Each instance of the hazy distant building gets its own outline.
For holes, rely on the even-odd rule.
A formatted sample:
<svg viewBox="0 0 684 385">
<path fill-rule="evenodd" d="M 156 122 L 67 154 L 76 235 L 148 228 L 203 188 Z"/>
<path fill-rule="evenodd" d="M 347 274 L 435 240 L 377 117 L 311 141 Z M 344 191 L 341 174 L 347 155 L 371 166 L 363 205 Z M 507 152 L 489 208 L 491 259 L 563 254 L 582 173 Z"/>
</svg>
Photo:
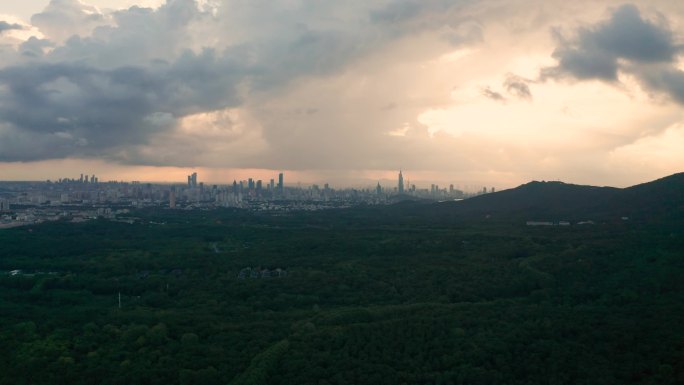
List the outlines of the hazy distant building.
<svg viewBox="0 0 684 385">
<path fill-rule="evenodd" d="M 282 172 L 280 172 L 278 178 L 278 190 L 279 194 L 282 194 L 284 189 L 284 176 Z"/>
<path fill-rule="evenodd" d="M 186 178 L 188 178 L 188 186 L 189 188 L 193 188 L 197 187 L 197 174 L 198 173 L 194 172 Z"/>
<path fill-rule="evenodd" d="M 0 199 L 0 211 L 9 211 L 11 210 L 10 203 L 9 201 L 4 199 Z"/>
<path fill-rule="evenodd" d="M 398 176 L 398 193 L 400 194 L 404 193 L 404 182 L 403 177 L 401 169 Z"/>
<path fill-rule="evenodd" d="M 176 208 L 176 200 L 175 191 L 172 189 L 169 193 L 169 207 L 173 209 L 174 208 Z"/>
</svg>

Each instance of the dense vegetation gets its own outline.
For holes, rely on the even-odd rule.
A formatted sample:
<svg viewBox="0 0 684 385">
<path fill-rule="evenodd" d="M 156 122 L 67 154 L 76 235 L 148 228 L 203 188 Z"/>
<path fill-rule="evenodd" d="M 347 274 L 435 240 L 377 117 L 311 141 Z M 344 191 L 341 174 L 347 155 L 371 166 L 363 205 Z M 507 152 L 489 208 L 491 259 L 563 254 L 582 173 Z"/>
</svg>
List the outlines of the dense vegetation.
<svg viewBox="0 0 684 385">
<path fill-rule="evenodd" d="M 269 215 L 236 210 L 193 212 L 154 210 L 136 212 L 142 223 L 130 224 L 99 221 L 78 224 L 56 223 L 0 231 L 0 314 L 0 384 L 580 384 L 684 384 L 684 224 L 679 216 L 656 222 L 626 221 L 597 221 L 596 225 L 539 228 L 529 227 L 518 217 L 435 215 L 433 205 L 406 203 L 387 207 Z M 287 271 L 285 277 L 237 278 L 245 267 Z"/>
</svg>

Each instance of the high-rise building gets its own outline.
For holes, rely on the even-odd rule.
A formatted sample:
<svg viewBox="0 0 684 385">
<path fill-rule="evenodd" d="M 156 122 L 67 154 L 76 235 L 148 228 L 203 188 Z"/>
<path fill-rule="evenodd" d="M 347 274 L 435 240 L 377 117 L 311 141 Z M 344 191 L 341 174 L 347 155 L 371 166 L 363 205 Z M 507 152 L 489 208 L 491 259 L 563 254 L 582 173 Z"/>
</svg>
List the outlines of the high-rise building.
<svg viewBox="0 0 684 385">
<path fill-rule="evenodd" d="M 169 207 L 173 209 L 174 208 L 176 207 L 176 200 L 175 191 L 173 188 L 169 193 Z"/>
<path fill-rule="evenodd" d="M 400 194 L 404 193 L 404 182 L 403 177 L 401 169 L 398 176 L 398 193 Z"/>
<path fill-rule="evenodd" d="M 284 176 L 282 172 L 280 174 L 279 172 L 278 183 L 278 191 L 281 195 L 283 193 L 284 187 Z"/>
<path fill-rule="evenodd" d="M 188 175 L 188 187 L 191 188 L 196 188 L 197 186 L 197 174 L 198 173 L 194 172 L 190 175 Z"/>
</svg>

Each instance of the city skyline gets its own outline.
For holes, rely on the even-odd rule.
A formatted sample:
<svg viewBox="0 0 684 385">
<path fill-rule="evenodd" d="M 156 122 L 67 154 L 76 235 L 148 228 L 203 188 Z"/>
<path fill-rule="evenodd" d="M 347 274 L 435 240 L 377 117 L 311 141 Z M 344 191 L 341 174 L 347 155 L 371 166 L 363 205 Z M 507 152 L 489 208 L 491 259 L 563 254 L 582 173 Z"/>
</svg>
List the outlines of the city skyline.
<svg viewBox="0 0 684 385">
<path fill-rule="evenodd" d="M 197 171 L 187 175 L 185 181 L 148 181 L 137 179 L 124 180 L 119 178 L 109 179 L 102 179 L 99 175 L 84 173 L 73 176 L 66 176 L 41 180 L 0 180 L 0 182 L 57 183 L 100 184 L 144 184 L 167 185 L 171 188 L 182 186 L 193 189 L 216 186 L 235 188 L 238 184 L 241 189 L 275 191 L 282 195 L 284 187 L 293 188 L 317 188 L 323 185 L 325 189 L 333 189 L 346 190 L 350 189 L 373 190 L 380 187 L 383 192 L 400 194 L 407 193 L 414 193 L 418 190 L 428 191 L 441 190 L 452 193 L 456 190 L 469 193 L 479 193 L 483 191 L 483 186 L 465 185 L 450 183 L 442 185 L 423 181 L 412 183 L 410 179 L 404 179 L 403 170 L 400 169 L 395 179 L 380 179 L 374 180 L 375 186 L 368 183 L 356 185 L 342 185 L 334 186 L 325 181 L 316 181 L 309 183 L 304 183 L 297 181 L 285 183 L 284 172 L 278 172 L 272 175 L 277 177 L 262 179 L 255 177 L 236 177 L 231 180 L 213 181 L 201 179 Z M 494 192 L 496 188 L 492 187 L 490 192 Z M 485 194 L 488 187 L 484 187 Z"/>
<path fill-rule="evenodd" d="M 0 180 L 44 180 L 86 169 L 106 180 L 135 180 L 172 183 L 196 171 L 210 183 L 221 183 L 248 175 L 268 182 L 281 169 L 292 183 L 329 183 L 341 186 L 374 186 L 376 181 L 394 181 L 398 169 L 410 170 L 411 183 L 509 188 L 534 180 L 560 180 L 568 183 L 625 187 L 679 172 L 684 162 L 684 4 L 667 1 L 522 1 L 376 1 L 332 3 L 306 1 L 244 2 L 228 0 L 29 0 L 0 6 Z"/>
</svg>

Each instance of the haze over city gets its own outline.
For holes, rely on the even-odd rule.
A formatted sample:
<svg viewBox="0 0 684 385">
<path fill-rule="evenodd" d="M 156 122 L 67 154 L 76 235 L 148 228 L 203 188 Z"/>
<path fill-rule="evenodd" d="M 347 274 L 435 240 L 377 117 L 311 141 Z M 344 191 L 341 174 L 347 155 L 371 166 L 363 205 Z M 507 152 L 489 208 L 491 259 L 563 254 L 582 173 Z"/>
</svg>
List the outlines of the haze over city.
<svg viewBox="0 0 684 385">
<path fill-rule="evenodd" d="M 415 184 L 511 187 L 534 179 L 561 180 L 574 183 L 625 187 L 678 172 L 684 162 L 684 124 L 683 3 L 670 1 L 441 1 L 355 1 L 351 2 L 188 0 L 33 0 L 0 4 L 0 180 L 44 180 L 95 172 L 103 180 L 133 180 L 183 183 L 186 176 L 197 171 L 207 183 L 229 183 L 251 177 L 267 180 L 282 170 L 291 182 L 373 186 L 377 180 L 394 181 L 400 167 Z"/>
</svg>

